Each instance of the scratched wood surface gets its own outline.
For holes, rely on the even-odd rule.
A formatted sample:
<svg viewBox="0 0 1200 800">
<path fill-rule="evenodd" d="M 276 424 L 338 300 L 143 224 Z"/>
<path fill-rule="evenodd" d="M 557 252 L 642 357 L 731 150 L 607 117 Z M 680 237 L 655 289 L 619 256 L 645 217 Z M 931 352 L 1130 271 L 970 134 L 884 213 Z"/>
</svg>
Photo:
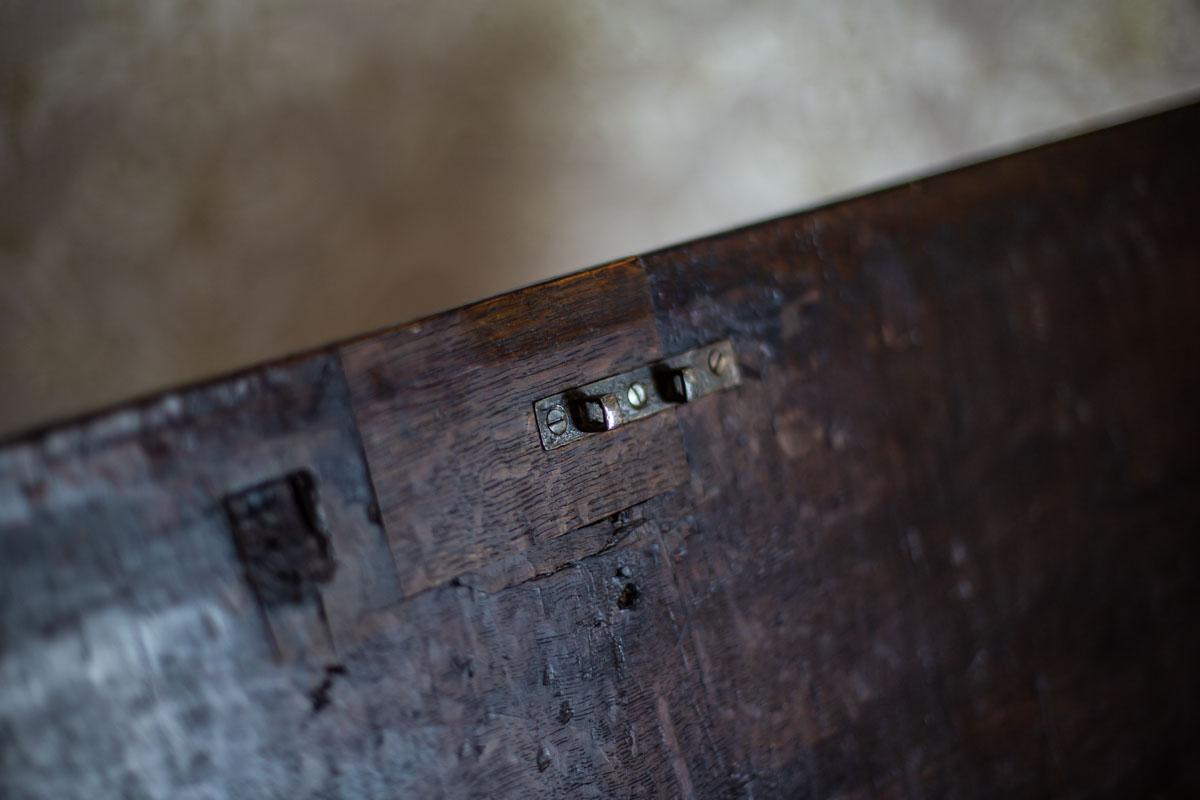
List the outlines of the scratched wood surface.
<svg viewBox="0 0 1200 800">
<path fill-rule="evenodd" d="M 679 485 L 687 476 L 686 464 L 675 420 L 664 416 L 548 454 L 540 446 L 532 401 L 625 370 L 662 356 L 644 270 L 632 259 L 593 273 L 566 277 L 347 346 L 341 351 L 389 539 L 398 563 L 406 596 L 426 589 L 617 512 Z"/>
<path fill-rule="evenodd" d="M 1200 107 L 1194 107 L 598 269 L 392 331 L 24 437 L 0 448 L 0 797 L 131 797 L 1191 797 L 1200 789 L 1200 660 L 1194 626 L 1200 606 L 1200 227 Z M 550 454 L 540 449 L 531 403 L 553 392 L 725 337 L 737 347 L 742 386 Z"/>
</svg>

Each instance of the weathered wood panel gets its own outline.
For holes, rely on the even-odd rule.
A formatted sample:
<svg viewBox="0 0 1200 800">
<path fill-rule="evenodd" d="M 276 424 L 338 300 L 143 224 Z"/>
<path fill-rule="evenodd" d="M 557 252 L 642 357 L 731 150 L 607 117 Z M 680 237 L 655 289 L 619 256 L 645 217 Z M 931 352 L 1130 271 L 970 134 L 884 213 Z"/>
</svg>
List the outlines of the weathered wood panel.
<svg viewBox="0 0 1200 800">
<path fill-rule="evenodd" d="M 334 355 L 318 355 L 158 399 L 53 432 L 0 450 L 0 592 L 0 795 L 8 797 L 181 797 L 220 794 L 272 795 L 297 754 L 281 731 L 305 724 L 326 669 L 355 647 L 368 611 L 396 603 L 401 593 L 381 527 L 372 520 L 374 503 L 342 376 Z M 303 603 L 260 607 L 238 559 L 224 501 L 228 495 L 299 470 L 313 475 L 337 564 L 335 573 Z"/>
<path fill-rule="evenodd" d="M 652 361 L 662 355 L 644 275 L 639 265 L 628 260 L 593 272 L 553 281 L 348 346 L 343 355 L 368 458 L 374 474 L 384 521 L 407 595 L 415 593 L 616 512 L 682 483 L 687 473 L 677 426 L 669 415 L 550 453 L 542 451 L 533 412 L 534 400 Z"/>
<path fill-rule="evenodd" d="M 571 277 L 320 354 L 12 443 L 0 452 L 0 795 L 16 797 L 659 797 L 1192 796 L 1200 785 L 1200 656 L 1191 630 L 1200 607 L 1200 270 L 1199 106 Z M 531 403 L 558 390 L 727 336 L 736 345 L 741 387 L 555 452 L 541 450 Z M 327 534 L 336 568 L 328 581 L 319 542 Z"/>
<path fill-rule="evenodd" d="M 821 796 L 848 791 L 905 795 L 1148 794 L 1168 786 L 1197 759 L 1200 660 L 1192 632 L 1200 595 L 1200 469 L 1200 227 L 1200 115 L 1193 109 L 684 247 L 646 257 L 667 351 L 731 334 L 749 377 L 738 395 L 680 411 L 691 469 L 696 526 L 681 590 L 689 617 L 720 650 L 710 654 L 714 718 L 751 698 L 762 713 L 731 713 L 726 734 L 739 772 L 756 776 L 754 795 Z"/>
</svg>

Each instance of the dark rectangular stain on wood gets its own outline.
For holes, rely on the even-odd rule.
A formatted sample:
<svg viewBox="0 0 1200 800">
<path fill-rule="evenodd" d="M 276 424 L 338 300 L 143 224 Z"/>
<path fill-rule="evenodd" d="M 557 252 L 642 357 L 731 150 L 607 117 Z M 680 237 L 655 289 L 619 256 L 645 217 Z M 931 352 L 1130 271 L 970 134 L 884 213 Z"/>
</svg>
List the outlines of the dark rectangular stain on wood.
<svg viewBox="0 0 1200 800">
<path fill-rule="evenodd" d="M 336 564 L 320 507 L 316 480 L 308 470 L 298 470 L 283 477 L 271 479 L 227 496 L 224 505 L 229 516 L 239 557 L 245 567 L 247 578 L 262 602 L 267 605 L 298 604 L 309 598 L 317 598 L 319 586 L 329 581 L 335 572 Z"/>
</svg>

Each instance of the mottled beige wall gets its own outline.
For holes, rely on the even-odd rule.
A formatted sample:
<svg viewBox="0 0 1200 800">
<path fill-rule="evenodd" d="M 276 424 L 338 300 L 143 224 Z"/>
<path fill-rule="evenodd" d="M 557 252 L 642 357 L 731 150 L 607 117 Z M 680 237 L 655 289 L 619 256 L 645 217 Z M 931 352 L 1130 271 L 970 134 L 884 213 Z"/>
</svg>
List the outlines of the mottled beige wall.
<svg viewBox="0 0 1200 800">
<path fill-rule="evenodd" d="M 1200 87 L 1200 4 L 1192 0 L 806 2 L 614 2 L 606 0 L 523 2 L 340 0 L 0 1 L 0 431 L 15 429 L 435 311 L 619 256 L 785 211 Z"/>
</svg>

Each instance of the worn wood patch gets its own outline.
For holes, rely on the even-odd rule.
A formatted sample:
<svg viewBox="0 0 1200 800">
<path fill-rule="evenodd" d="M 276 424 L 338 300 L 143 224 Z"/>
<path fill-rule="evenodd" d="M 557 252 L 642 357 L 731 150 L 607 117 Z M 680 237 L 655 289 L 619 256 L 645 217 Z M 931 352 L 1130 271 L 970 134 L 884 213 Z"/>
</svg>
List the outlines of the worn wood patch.
<svg viewBox="0 0 1200 800">
<path fill-rule="evenodd" d="M 673 415 L 663 414 L 553 452 L 541 449 L 532 404 L 541 397 L 652 361 L 662 355 L 644 276 L 636 262 L 621 262 L 596 271 L 558 280 L 347 346 L 342 354 L 385 525 L 407 596 L 587 524 L 674 487 L 686 479 L 686 464 Z"/>
<path fill-rule="evenodd" d="M 259 627 L 259 599 L 268 629 L 259 633 L 286 660 L 325 662 L 336 659 L 336 649 L 352 644 L 360 615 L 399 599 L 397 577 L 379 524 L 372 520 L 374 502 L 348 404 L 346 385 L 334 356 L 322 355 L 244 375 L 107 415 L 12 446 L 0 453 L 0 483 L 4 488 L 2 539 L 6 594 L 3 639 L 9 647 L 40 647 L 44 637 L 77 636 L 82 614 L 137 615 L 187 602 L 226 602 L 239 613 L 249 612 Z M 255 566 L 237 557 L 237 525 L 230 515 L 231 499 L 249 487 L 268 485 L 294 475 L 304 475 L 320 516 L 336 567 L 294 583 L 286 602 L 272 602 L 261 585 L 257 601 L 254 594 Z M 259 518 L 285 519 L 295 512 L 290 495 Z M 291 568 L 285 560 L 274 567 L 276 574 Z"/>
</svg>

